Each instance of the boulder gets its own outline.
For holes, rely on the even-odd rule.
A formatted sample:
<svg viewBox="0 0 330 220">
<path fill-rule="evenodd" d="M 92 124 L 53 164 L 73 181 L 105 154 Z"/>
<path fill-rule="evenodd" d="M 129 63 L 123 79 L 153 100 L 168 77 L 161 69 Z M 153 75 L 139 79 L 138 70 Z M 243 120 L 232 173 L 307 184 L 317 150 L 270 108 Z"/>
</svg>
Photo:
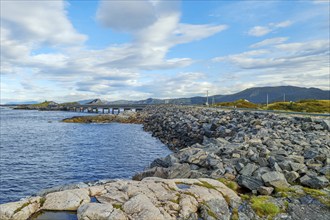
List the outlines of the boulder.
<svg viewBox="0 0 330 220">
<path fill-rule="evenodd" d="M 329 184 L 329 182 L 327 178 L 323 176 L 310 176 L 306 175 L 300 178 L 300 183 L 305 186 L 316 189 L 319 189 L 327 187 Z"/>
<path fill-rule="evenodd" d="M 241 175 L 247 176 L 251 176 L 256 169 L 258 169 L 258 166 L 253 163 L 250 163 L 246 165 L 240 172 Z"/>
<path fill-rule="evenodd" d="M 240 175 L 237 180 L 239 185 L 240 185 L 252 191 L 252 190 L 256 190 L 262 186 L 263 186 L 263 182 L 260 180 L 254 177 L 248 176 Z"/>
<path fill-rule="evenodd" d="M 126 220 L 128 219 L 125 213 L 119 209 L 115 209 L 111 204 L 91 203 L 88 203 L 82 205 L 78 208 L 77 213 L 78 220 Z"/>
<path fill-rule="evenodd" d="M 279 172 L 273 171 L 271 172 L 266 173 L 261 176 L 262 180 L 266 183 L 266 185 L 272 186 L 278 188 L 286 188 L 290 186 L 285 178 L 284 174 Z"/>
<path fill-rule="evenodd" d="M 68 190 L 47 194 L 45 198 L 45 201 L 42 207 L 43 210 L 48 210 L 61 211 L 65 210 L 69 211 L 73 211 L 77 210 L 80 205 L 91 202 L 90 201 L 89 193 L 88 189 L 76 189 L 72 190 Z"/>
</svg>

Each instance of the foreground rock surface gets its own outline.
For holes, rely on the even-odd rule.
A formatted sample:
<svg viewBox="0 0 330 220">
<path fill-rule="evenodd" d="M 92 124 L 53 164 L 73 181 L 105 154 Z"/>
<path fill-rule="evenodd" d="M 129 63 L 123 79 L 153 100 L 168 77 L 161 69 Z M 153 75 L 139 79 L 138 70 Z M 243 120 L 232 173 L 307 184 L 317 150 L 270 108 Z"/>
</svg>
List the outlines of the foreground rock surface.
<svg viewBox="0 0 330 220">
<path fill-rule="evenodd" d="M 33 214 L 41 210 L 62 211 L 64 210 L 77 211 L 78 219 L 85 220 L 94 220 L 111 219 L 115 220 L 138 219 L 152 220 L 183 219 L 197 219 L 201 216 L 205 219 L 230 219 L 232 213 L 230 210 L 238 208 L 242 202 L 239 196 L 233 191 L 220 182 L 212 179 L 177 179 L 169 180 L 157 178 L 147 178 L 142 181 L 124 180 L 119 180 L 100 185 L 77 189 L 54 192 L 47 194 L 43 197 L 35 197 L 17 202 L 4 204 L 0 205 L 0 219 L 4 220 L 17 219 L 27 219 Z M 95 197 L 97 202 L 91 202 L 91 197 Z"/>
</svg>

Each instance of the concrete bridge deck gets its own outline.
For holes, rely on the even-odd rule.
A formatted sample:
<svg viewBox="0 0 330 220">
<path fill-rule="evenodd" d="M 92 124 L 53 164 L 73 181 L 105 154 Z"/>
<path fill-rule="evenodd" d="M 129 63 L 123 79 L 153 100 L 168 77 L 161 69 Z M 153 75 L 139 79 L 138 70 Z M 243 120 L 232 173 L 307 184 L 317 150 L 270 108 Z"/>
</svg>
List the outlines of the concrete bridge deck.
<svg viewBox="0 0 330 220">
<path fill-rule="evenodd" d="M 113 114 L 117 113 L 115 112 L 120 113 L 121 110 L 126 111 L 130 110 L 138 112 L 138 111 L 142 111 L 144 108 L 148 106 L 148 104 L 111 104 L 107 105 L 103 104 L 98 105 L 96 104 L 87 104 L 83 105 L 74 105 L 65 107 L 63 110 L 69 111 L 80 112 L 86 112 L 86 111 L 90 113 L 111 113 Z"/>
</svg>

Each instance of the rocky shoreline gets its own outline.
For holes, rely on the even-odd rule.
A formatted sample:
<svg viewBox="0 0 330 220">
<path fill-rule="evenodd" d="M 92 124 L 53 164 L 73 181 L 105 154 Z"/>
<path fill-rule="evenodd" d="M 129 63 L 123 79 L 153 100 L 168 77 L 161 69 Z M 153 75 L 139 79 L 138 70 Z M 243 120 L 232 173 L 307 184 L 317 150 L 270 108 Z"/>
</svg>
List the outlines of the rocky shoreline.
<svg viewBox="0 0 330 220">
<path fill-rule="evenodd" d="M 142 123 L 145 130 L 150 132 L 168 146 L 174 152 L 166 157 L 154 160 L 149 169 L 135 175 L 132 181 L 119 180 L 95 186 L 82 185 L 89 197 L 95 196 L 91 191 L 91 187 L 102 189 L 100 195 L 106 194 L 106 199 L 96 198 L 99 203 L 90 203 L 90 198 L 79 196 L 74 192 L 67 192 L 73 189 L 55 192 L 45 192 L 39 197 L 33 197 L 24 202 L 11 203 L 0 205 L 0 219 L 26 219 L 31 215 L 41 210 L 78 210 L 78 219 L 235 219 L 328 219 L 330 215 L 330 191 L 329 187 L 330 169 L 330 120 L 305 117 L 287 116 L 258 112 L 225 111 L 214 109 L 166 105 L 148 107 L 141 113 L 126 113 L 115 116 L 87 116 L 65 119 L 64 122 L 89 123 L 107 123 L 111 122 L 130 123 Z M 71 198 L 77 195 L 80 199 L 74 209 L 65 208 Z M 56 200 L 50 200 L 53 194 L 63 192 L 63 196 Z M 59 204 L 61 208 L 56 209 L 48 204 Z M 126 209 L 126 203 L 131 204 L 133 210 Z M 133 193 L 128 191 L 129 186 L 134 188 Z M 171 196 L 174 192 L 180 199 Z M 17 218 L 24 213 L 25 218 Z M 172 187 L 164 187 L 168 183 Z M 226 193 L 230 192 L 230 199 Z M 196 191 L 190 192 L 197 187 Z"/>
</svg>

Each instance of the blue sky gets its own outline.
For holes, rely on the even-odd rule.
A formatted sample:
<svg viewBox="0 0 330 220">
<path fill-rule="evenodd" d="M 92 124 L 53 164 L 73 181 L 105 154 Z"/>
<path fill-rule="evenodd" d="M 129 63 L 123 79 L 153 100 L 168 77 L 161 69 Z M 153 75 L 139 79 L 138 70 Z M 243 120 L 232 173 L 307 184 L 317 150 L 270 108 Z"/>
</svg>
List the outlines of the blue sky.
<svg viewBox="0 0 330 220">
<path fill-rule="evenodd" d="M 62 102 L 96 98 L 112 101 L 122 99 L 137 100 L 151 97 L 163 98 L 187 97 L 205 94 L 207 90 L 212 94 L 229 94 L 251 87 L 289 85 L 320 88 L 329 91 L 329 2 L 312 0 L 308 1 L 165 1 L 158 0 L 104 1 L 60 1 L 29 1 L 1 0 L 1 103 L 32 100 L 40 101 L 51 100 Z"/>
</svg>

